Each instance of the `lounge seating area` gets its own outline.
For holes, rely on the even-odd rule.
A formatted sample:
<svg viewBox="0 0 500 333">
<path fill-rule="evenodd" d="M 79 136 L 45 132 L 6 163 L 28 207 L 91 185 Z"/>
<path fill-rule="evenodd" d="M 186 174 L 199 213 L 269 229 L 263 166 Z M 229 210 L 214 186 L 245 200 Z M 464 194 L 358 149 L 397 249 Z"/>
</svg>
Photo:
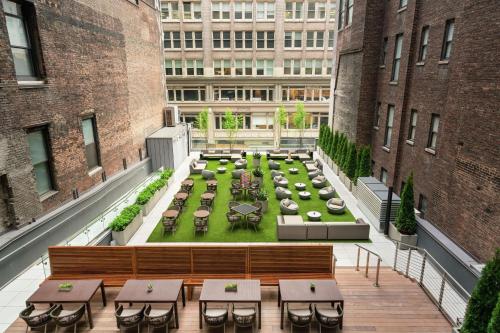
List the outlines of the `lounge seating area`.
<svg viewBox="0 0 500 333">
<path fill-rule="evenodd" d="M 216 160 L 225 159 L 235 162 L 234 161 L 244 158 L 246 154 L 244 151 L 235 149 L 230 150 L 214 149 L 210 149 L 206 150 L 202 150 L 200 153 L 200 158 L 202 159 L 209 160 L 218 159 Z"/>
<path fill-rule="evenodd" d="M 312 222 L 304 221 L 301 216 L 295 216 L 281 215 L 276 217 L 276 224 L 278 235 L 278 239 L 283 240 L 347 240 L 351 239 L 368 240 L 369 238 L 370 225 L 363 220 L 358 218 L 355 223 L 347 222 L 330 222 L 326 221 L 316 222 Z"/>
<path fill-rule="evenodd" d="M 203 160 L 193 160 L 190 164 L 190 174 L 201 174 L 204 169 L 205 171 L 205 169 L 207 165 L 207 161 Z"/>
<path fill-rule="evenodd" d="M 265 156 L 269 159 L 280 159 L 284 160 L 289 158 L 302 161 L 310 160 L 312 157 L 312 151 L 305 149 L 288 150 L 286 149 L 278 149 L 276 150 L 267 151 Z"/>
</svg>

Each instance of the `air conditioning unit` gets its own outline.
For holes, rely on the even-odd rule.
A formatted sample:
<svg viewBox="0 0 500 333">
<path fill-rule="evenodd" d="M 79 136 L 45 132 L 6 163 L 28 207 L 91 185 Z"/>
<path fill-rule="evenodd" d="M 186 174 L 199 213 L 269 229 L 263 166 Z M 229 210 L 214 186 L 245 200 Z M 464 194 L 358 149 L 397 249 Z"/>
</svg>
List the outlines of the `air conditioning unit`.
<svg viewBox="0 0 500 333">
<path fill-rule="evenodd" d="M 174 105 L 172 106 L 168 106 L 164 108 L 164 112 L 165 126 L 170 127 L 175 127 L 179 122 L 180 124 L 180 119 L 178 106 Z"/>
</svg>

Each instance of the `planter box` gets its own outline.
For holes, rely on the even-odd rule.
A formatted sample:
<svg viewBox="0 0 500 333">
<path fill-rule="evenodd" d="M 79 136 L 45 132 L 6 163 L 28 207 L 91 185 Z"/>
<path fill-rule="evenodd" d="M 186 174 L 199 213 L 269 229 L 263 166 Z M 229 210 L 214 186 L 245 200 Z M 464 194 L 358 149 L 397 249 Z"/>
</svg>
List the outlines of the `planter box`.
<svg viewBox="0 0 500 333">
<path fill-rule="evenodd" d="M 149 214 L 153 209 L 156 205 L 160 199 L 165 193 L 167 189 L 167 186 L 164 186 L 164 187 L 157 191 L 146 204 L 142 206 L 142 210 L 143 216 L 145 216 Z"/>
<path fill-rule="evenodd" d="M 256 202 L 260 202 L 262 205 L 262 213 L 263 213 L 267 212 L 268 208 L 268 204 L 269 200 L 263 201 L 256 200 L 258 201 Z"/>
<path fill-rule="evenodd" d="M 352 188 L 351 193 L 352 191 L 353 196 L 357 198 L 357 184 L 356 186 L 353 182 L 351 186 Z"/>
<path fill-rule="evenodd" d="M 132 237 L 142 224 L 143 222 L 143 216 L 140 212 L 133 220 L 125 229 L 125 230 L 118 232 L 112 231 L 112 237 L 114 241 L 115 239 L 116 245 L 118 245 L 125 246 L 127 243 Z"/>
<path fill-rule="evenodd" d="M 174 179 L 173 174 L 167 181 L 167 187 L 166 185 L 167 189 L 174 181 Z"/>
<path fill-rule="evenodd" d="M 344 183 L 345 173 L 344 175 L 343 171 L 339 170 L 338 176 L 341 182 Z"/>
<path fill-rule="evenodd" d="M 263 182 L 263 177 L 255 177 L 254 175 L 253 180 L 259 183 L 260 184 L 264 183 Z"/>
<path fill-rule="evenodd" d="M 252 162 L 253 167 L 256 168 L 260 166 L 261 164 L 261 159 L 253 159 Z"/>
<path fill-rule="evenodd" d="M 399 232 L 396 228 L 393 223 L 389 223 L 389 237 L 394 240 L 410 245 L 415 246 L 417 245 L 417 234 L 411 235 L 404 235 Z M 409 248 L 406 246 L 401 245 L 400 248 L 402 250 L 406 250 Z"/>
</svg>

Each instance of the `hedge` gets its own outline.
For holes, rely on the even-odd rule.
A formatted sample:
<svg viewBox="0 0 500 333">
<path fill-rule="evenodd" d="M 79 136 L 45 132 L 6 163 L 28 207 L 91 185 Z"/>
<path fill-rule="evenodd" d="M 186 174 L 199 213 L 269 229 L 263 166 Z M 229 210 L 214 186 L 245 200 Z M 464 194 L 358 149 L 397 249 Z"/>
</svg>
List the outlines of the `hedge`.
<svg viewBox="0 0 500 333">
<path fill-rule="evenodd" d="M 138 204 L 133 204 L 123 209 L 121 213 L 111 222 L 109 226 L 111 230 L 116 232 L 123 231 L 141 211 L 141 206 L 137 205 Z"/>
<path fill-rule="evenodd" d="M 135 203 L 138 205 L 145 205 L 152 198 L 154 194 L 166 185 L 168 179 L 169 179 L 173 172 L 171 169 L 167 169 L 160 174 L 160 178 L 157 180 L 148 185 L 145 189 L 140 192 L 137 198 Z"/>
</svg>

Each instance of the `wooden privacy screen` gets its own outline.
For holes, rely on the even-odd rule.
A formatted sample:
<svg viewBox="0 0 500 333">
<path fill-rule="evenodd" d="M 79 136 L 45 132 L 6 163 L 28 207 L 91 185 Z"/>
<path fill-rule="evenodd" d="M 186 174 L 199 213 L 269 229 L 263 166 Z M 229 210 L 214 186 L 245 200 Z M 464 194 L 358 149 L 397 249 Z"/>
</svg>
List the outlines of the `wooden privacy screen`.
<svg viewBox="0 0 500 333">
<path fill-rule="evenodd" d="M 136 278 L 170 278 L 175 277 L 184 279 L 207 276 L 236 276 L 244 278 L 255 276 L 268 275 L 319 274 L 332 275 L 332 259 L 333 253 L 331 245 L 277 245 L 223 246 L 90 246 L 81 247 L 71 246 L 49 247 L 49 256 L 52 275 L 50 279 L 93 278 L 103 278 L 108 285 L 122 285 L 127 279 Z"/>
</svg>

